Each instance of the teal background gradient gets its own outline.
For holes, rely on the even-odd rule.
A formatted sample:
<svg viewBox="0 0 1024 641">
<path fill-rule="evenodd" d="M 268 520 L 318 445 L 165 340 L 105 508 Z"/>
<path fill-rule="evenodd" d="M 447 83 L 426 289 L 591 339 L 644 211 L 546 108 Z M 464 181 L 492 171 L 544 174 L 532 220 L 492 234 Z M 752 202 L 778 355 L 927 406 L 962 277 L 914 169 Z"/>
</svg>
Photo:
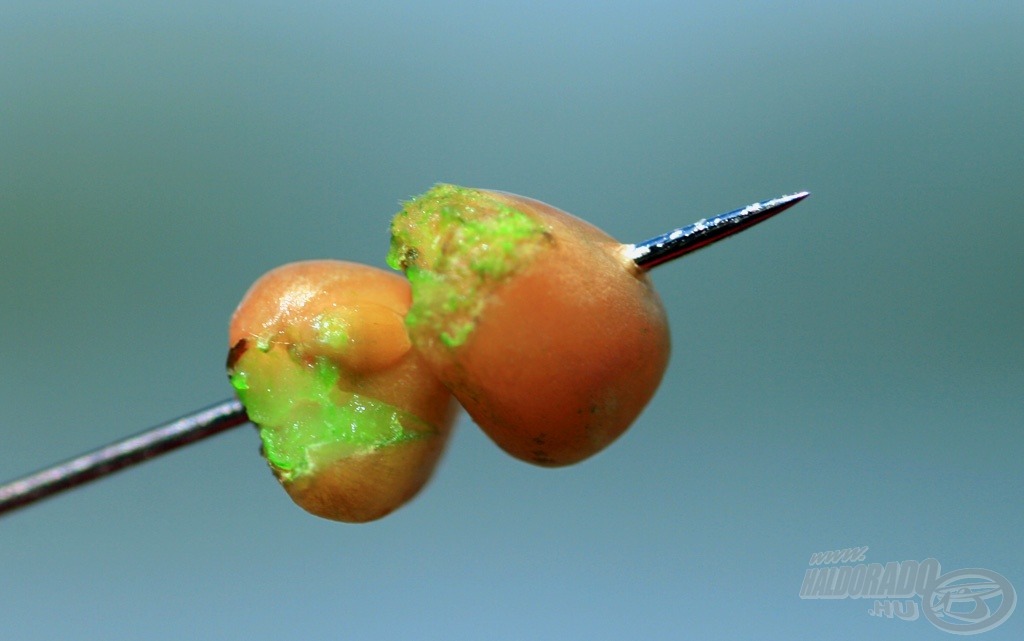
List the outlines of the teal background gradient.
<svg viewBox="0 0 1024 641">
<path fill-rule="evenodd" d="M 871 618 L 869 600 L 800 600 L 798 592 L 812 552 L 867 545 L 869 562 L 938 559 L 945 570 L 979 567 L 1002 573 L 1023 593 L 1024 377 L 1024 2 L 375 2 L 64 2 L 3 0 L 0 12 L 0 479 L 12 478 L 231 395 L 223 369 L 227 319 L 251 281 L 273 266 L 304 258 L 337 257 L 383 266 L 389 219 L 402 201 L 439 181 L 501 189 L 545 200 L 632 242 L 764 198 L 807 188 L 813 196 L 780 218 L 653 273 L 671 318 L 675 352 L 661 390 L 631 430 L 615 446 L 577 467 L 549 471 L 512 461 L 463 418 L 433 482 L 415 502 L 381 522 L 355 527 L 315 519 L 294 506 L 265 469 L 254 430 L 242 428 L 0 519 L 0 637 L 14 641 L 62 639 L 935 639 L 952 638 L 926 622 Z M 1024 612 L 1019 611 L 981 639 L 1024 638 Z"/>
</svg>

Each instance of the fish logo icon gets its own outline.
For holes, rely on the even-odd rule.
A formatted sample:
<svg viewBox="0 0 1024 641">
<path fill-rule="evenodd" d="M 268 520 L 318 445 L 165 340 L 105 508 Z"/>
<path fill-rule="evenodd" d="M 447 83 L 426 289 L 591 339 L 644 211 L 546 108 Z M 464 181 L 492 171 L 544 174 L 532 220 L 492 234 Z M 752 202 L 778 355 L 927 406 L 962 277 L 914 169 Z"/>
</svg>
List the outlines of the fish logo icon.
<svg viewBox="0 0 1024 641">
<path fill-rule="evenodd" d="M 1014 611 L 1016 604 L 1016 593 L 1011 583 L 997 572 L 979 568 L 969 568 L 949 572 L 937 578 L 929 591 L 922 595 L 922 609 L 925 616 L 931 623 L 941 630 L 955 634 L 966 635 L 978 634 L 992 629 L 1004 622 Z"/>
</svg>

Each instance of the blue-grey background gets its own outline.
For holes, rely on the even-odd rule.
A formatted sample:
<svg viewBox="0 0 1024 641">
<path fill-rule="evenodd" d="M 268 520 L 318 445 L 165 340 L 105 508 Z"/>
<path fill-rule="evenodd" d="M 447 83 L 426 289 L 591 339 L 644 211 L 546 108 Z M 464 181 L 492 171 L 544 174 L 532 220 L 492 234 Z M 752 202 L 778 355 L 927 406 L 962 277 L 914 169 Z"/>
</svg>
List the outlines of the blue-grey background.
<svg viewBox="0 0 1024 641">
<path fill-rule="evenodd" d="M 268 268 L 300 258 L 339 257 L 383 266 L 388 221 L 400 202 L 439 181 L 502 189 L 549 201 L 631 242 L 766 197 L 808 188 L 813 197 L 776 220 L 653 274 L 671 316 L 674 358 L 657 396 L 630 432 L 603 454 L 574 468 L 547 471 L 511 460 L 464 419 L 432 484 L 414 503 L 377 524 L 352 526 L 317 520 L 294 507 L 264 467 L 253 430 L 238 430 L 0 519 L 0 628 L 4 639 L 741 639 L 950 639 L 929 623 L 870 618 L 867 600 L 800 600 L 798 591 L 811 553 L 866 544 L 869 561 L 940 559 L 944 570 L 979 566 L 1000 572 L 1024 593 L 1021 489 L 1024 478 L 1024 251 L 1024 3 L 1014 2 L 489 2 L 4 2 L 0 14 L 0 478 L 13 477 L 229 396 L 223 368 L 227 319 L 248 285 Z M 1018 612 L 984 639 L 1021 639 L 1024 613 Z"/>
</svg>

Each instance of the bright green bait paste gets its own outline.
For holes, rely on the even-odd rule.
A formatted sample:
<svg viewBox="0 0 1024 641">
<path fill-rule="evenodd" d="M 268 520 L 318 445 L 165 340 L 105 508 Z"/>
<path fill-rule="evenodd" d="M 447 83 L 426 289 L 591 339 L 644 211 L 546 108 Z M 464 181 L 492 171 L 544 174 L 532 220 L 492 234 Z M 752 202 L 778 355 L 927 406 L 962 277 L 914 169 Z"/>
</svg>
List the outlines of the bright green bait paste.
<svg viewBox="0 0 1024 641">
<path fill-rule="evenodd" d="M 343 373 L 336 364 L 323 356 L 307 361 L 297 357 L 286 345 L 275 344 L 264 350 L 253 346 L 242 353 L 229 370 L 230 380 L 252 421 L 258 426 L 266 458 L 284 481 L 313 472 L 320 464 L 328 464 L 341 458 L 424 437 L 436 433 L 435 429 L 414 415 L 372 398 L 342 390 L 337 384 Z"/>
<path fill-rule="evenodd" d="M 424 194 L 406 203 L 392 221 L 391 247 L 386 261 L 392 268 L 405 271 L 413 291 L 413 303 L 405 321 L 410 330 L 425 328 L 445 345 L 452 348 L 462 345 L 471 334 L 489 291 L 526 262 L 543 244 L 551 241 L 545 226 L 521 211 L 485 192 L 440 183 Z"/>
</svg>

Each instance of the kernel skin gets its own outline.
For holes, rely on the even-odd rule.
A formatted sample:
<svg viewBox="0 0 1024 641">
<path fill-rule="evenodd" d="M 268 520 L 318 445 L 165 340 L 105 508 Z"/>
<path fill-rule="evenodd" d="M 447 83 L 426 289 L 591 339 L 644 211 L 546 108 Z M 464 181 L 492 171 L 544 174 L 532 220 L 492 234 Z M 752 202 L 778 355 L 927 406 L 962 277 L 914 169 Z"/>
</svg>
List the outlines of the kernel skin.
<svg viewBox="0 0 1024 641">
<path fill-rule="evenodd" d="M 340 388 L 386 403 L 416 416 L 436 428 L 436 434 L 340 458 L 309 473 L 289 477 L 270 465 L 293 501 L 316 516 L 347 522 L 365 522 L 383 517 L 415 496 L 429 479 L 443 451 L 458 408 L 450 394 L 430 372 L 409 342 L 403 320 L 412 300 L 407 281 L 395 274 L 371 267 L 341 261 L 321 260 L 295 263 L 276 268 L 259 279 L 246 294 L 232 318 L 229 331 L 229 345 L 256 349 L 256 344 L 302 344 L 307 355 L 332 357 L 344 375 L 338 383 Z M 340 308 L 349 319 L 347 347 L 335 349 L 330 340 L 317 341 L 314 320 Z"/>
<path fill-rule="evenodd" d="M 544 466 L 568 466 L 594 455 L 622 435 L 652 397 L 667 367 L 670 349 L 668 324 L 664 308 L 650 281 L 621 251 L 622 245 L 600 229 L 551 206 L 529 198 L 498 192 L 483 192 L 523 212 L 545 225 L 552 241 L 491 290 L 471 332 L 460 346 L 447 347 L 429 327 L 414 326 L 409 329 L 414 345 L 487 435 L 513 457 Z"/>
</svg>

